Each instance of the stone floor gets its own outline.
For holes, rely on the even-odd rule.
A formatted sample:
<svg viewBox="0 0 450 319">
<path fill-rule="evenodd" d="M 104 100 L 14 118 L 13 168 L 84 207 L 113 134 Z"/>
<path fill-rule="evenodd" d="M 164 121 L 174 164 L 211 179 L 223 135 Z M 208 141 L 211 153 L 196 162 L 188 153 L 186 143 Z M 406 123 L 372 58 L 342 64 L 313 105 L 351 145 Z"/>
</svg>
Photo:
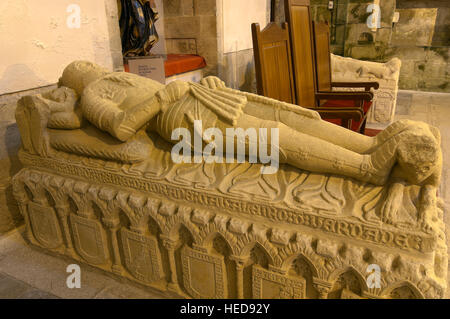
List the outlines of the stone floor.
<svg viewBox="0 0 450 319">
<path fill-rule="evenodd" d="M 68 266 L 75 263 L 69 259 L 53 256 L 41 250 L 29 247 L 23 238 L 24 226 L 23 226 L 0 237 L 0 299 L 5 298 L 81 298 L 86 299 L 137 298 L 142 299 L 169 298 L 174 296 L 143 288 L 121 279 L 105 273 L 86 265 L 80 264 L 81 274 L 81 288 L 67 288 L 67 279 L 70 274 L 66 271 Z"/>
<path fill-rule="evenodd" d="M 66 271 L 67 266 L 73 262 L 69 260 L 53 256 L 28 246 L 22 236 L 24 229 L 22 227 L 0 236 L 0 298 L 167 298 L 174 297 L 155 291 L 151 291 L 104 273 L 89 266 L 81 265 L 81 289 L 69 289 L 65 283 L 69 275 Z M 450 106 L 448 102 L 450 98 L 450 94 L 417 92 L 413 91 L 399 91 L 396 119 L 412 119 L 426 122 L 439 128 L 441 132 L 444 161 L 442 184 L 439 190 L 440 196 L 444 201 L 446 208 L 446 212 L 444 216 L 447 227 L 450 229 Z M 450 288 L 447 293 L 447 298 L 450 298 Z M 450 238 L 448 234 L 447 239 L 450 248 Z"/>
</svg>

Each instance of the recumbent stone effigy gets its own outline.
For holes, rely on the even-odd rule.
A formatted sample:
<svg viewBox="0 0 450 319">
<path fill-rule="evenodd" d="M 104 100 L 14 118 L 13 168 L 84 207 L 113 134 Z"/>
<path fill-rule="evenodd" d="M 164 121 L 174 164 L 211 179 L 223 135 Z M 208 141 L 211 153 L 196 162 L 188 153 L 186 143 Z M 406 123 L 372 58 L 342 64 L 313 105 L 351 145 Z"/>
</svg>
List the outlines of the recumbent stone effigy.
<svg viewBox="0 0 450 319">
<path fill-rule="evenodd" d="M 439 130 L 424 123 L 409 121 L 395 122 L 375 137 L 367 137 L 321 120 L 316 112 L 260 96 L 227 88 L 219 78 L 207 77 L 200 83 L 175 82 L 165 86 L 151 80 L 127 73 L 111 73 L 89 62 L 75 61 L 64 70 L 57 89 L 44 94 L 24 97 L 18 103 L 16 116 L 22 139 L 20 158 L 25 168 L 13 178 L 14 193 L 26 222 L 28 240 L 34 245 L 67 256 L 148 286 L 194 298 L 439 298 L 445 294 L 448 262 L 441 201 L 436 194 L 440 180 L 442 161 Z M 216 145 L 216 154 L 237 156 L 236 149 L 221 149 L 221 144 L 196 131 L 195 121 L 202 121 L 204 128 L 276 129 L 279 135 L 277 150 L 280 167 L 276 173 L 264 174 L 260 163 L 215 161 L 176 163 L 172 160 L 171 150 L 178 140 L 172 140 L 173 131 L 180 128 L 203 137 L 202 143 Z M 268 148 L 275 137 L 271 135 L 264 139 L 244 141 L 245 150 Z M 372 285 L 367 279 L 374 266 L 380 268 L 379 281 Z M 235 141 L 236 136 L 224 134 L 224 141 Z"/>
</svg>

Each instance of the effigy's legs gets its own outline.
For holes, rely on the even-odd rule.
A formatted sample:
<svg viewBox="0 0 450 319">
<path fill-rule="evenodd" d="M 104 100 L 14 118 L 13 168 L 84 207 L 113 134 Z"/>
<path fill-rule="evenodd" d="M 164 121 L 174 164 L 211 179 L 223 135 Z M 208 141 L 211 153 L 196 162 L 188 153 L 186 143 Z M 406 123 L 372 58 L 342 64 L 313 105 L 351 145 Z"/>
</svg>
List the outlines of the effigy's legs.
<svg viewBox="0 0 450 319">
<path fill-rule="evenodd" d="M 280 162 L 290 164 L 305 170 L 321 173 L 337 174 L 352 177 L 362 181 L 378 184 L 384 183 L 388 176 L 391 169 L 395 162 L 395 141 L 384 144 L 375 151 L 370 154 L 361 154 L 317 137 L 300 132 L 280 122 L 264 120 L 245 114 L 238 121 L 237 126 L 245 129 L 250 128 L 277 128 L 279 131 L 279 140 Z M 267 142 L 269 148 L 270 142 L 270 137 Z M 382 161 L 383 165 L 376 165 Z"/>
<path fill-rule="evenodd" d="M 339 146 L 351 151 L 361 154 L 369 154 L 384 143 L 397 134 L 405 130 L 415 127 L 421 124 L 408 120 L 404 120 L 398 121 L 392 124 L 373 138 L 350 130 L 332 123 L 292 112 L 288 110 L 277 109 L 268 104 L 263 104 L 249 103 L 243 111 L 247 114 L 265 120 L 280 122 L 299 132 L 310 135 Z"/>
</svg>

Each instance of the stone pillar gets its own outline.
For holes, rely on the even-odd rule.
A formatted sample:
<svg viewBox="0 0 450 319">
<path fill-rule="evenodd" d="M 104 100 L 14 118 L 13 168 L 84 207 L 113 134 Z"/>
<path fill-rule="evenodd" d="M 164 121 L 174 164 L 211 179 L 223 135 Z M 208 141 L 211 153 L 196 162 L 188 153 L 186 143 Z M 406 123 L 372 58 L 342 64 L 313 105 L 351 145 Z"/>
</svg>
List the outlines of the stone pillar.
<svg viewBox="0 0 450 319">
<path fill-rule="evenodd" d="M 168 290 L 178 293 L 180 292 L 180 289 L 177 278 L 176 266 L 175 257 L 175 250 L 178 242 L 174 239 L 163 235 L 160 235 L 160 239 L 162 240 L 163 245 L 166 249 L 167 250 L 169 259 L 170 277 L 168 285 Z"/>
<path fill-rule="evenodd" d="M 56 205 L 55 208 L 57 212 L 58 216 L 63 227 L 64 236 L 66 244 L 66 248 L 65 251 L 66 255 L 73 256 L 75 255 L 70 234 L 70 231 L 68 223 L 69 211 L 69 206 L 70 205 L 67 204 L 63 205 Z"/>
<path fill-rule="evenodd" d="M 243 274 L 243 270 L 246 263 L 248 259 L 248 257 L 236 256 L 230 256 L 230 259 L 235 261 L 236 265 L 236 279 L 237 297 L 238 299 L 242 299 L 244 298 L 243 287 L 244 281 Z"/>
<path fill-rule="evenodd" d="M 112 271 L 115 273 L 120 275 L 122 272 L 122 268 L 120 255 L 118 243 L 117 238 L 117 232 L 120 227 L 120 220 L 117 218 L 113 218 L 109 219 L 107 218 L 103 218 L 103 223 L 105 224 L 109 231 L 111 237 L 111 241 L 113 250 L 113 262 Z"/>
</svg>

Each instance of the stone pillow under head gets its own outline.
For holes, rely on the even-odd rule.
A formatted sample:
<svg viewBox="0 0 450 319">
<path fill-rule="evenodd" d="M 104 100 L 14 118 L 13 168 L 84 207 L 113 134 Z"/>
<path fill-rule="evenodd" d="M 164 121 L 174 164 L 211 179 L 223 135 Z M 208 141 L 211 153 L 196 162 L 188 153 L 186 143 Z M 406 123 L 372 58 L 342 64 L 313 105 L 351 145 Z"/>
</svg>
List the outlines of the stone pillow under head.
<svg viewBox="0 0 450 319">
<path fill-rule="evenodd" d="M 89 84 L 84 90 L 81 101 L 81 105 L 84 117 L 90 122 L 98 128 L 109 133 L 116 138 L 122 141 L 126 141 L 130 138 L 146 123 L 159 112 L 159 108 L 158 101 L 155 95 L 158 91 L 164 89 L 164 85 L 150 79 L 138 76 L 134 74 L 122 72 L 113 72 Z"/>
<path fill-rule="evenodd" d="M 78 155 L 97 158 L 106 160 L 110 160 L 128 164 L 137 163 L 149 158 L 153 144 L 151 140 L 143 129 L 125 143 L 121 142 L 91 125 L 88 124 L 81 129 L 73 130 L 48 129 L 49 138 L 51 147 L 57 150 Z"/>
</svg>

